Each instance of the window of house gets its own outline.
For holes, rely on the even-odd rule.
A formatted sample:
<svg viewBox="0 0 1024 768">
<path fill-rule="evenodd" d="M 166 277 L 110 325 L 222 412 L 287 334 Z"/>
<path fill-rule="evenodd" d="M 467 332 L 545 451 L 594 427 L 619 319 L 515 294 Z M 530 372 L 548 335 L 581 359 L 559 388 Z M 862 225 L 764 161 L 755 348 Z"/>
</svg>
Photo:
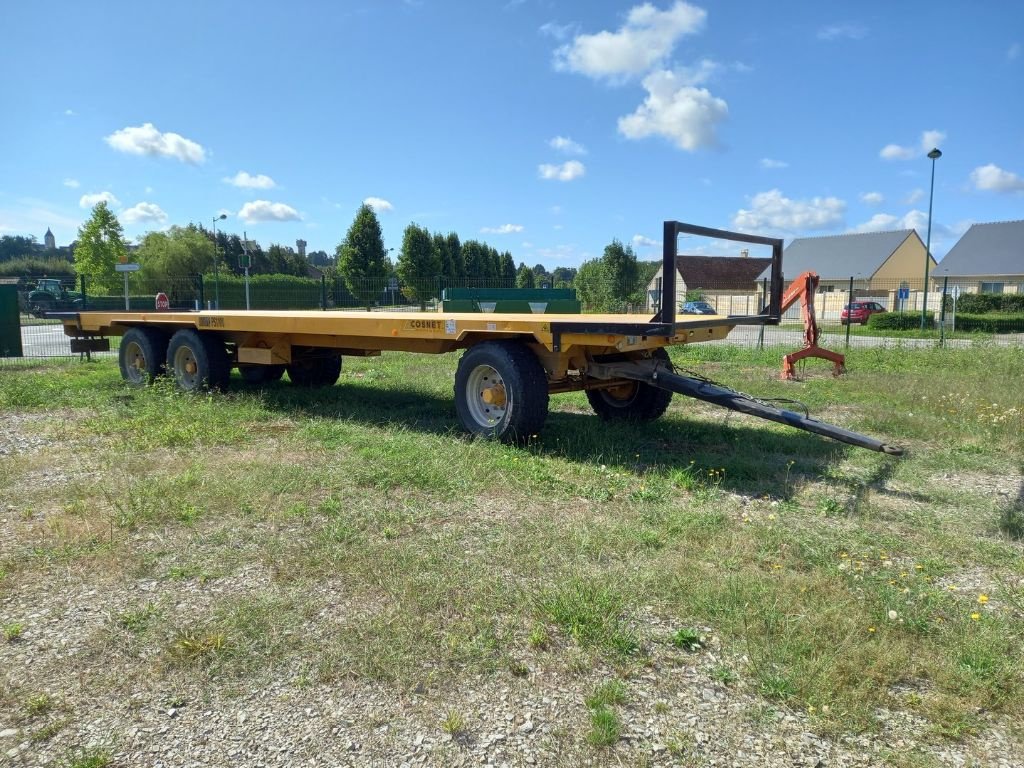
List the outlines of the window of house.
<svg viewBox="0 0 1024 768">
<path fill-rule="evenodd" d="M 980 293 L 1003 293 L 1004 289 L 1004 282 L 980 282 Z"/>
</svg>

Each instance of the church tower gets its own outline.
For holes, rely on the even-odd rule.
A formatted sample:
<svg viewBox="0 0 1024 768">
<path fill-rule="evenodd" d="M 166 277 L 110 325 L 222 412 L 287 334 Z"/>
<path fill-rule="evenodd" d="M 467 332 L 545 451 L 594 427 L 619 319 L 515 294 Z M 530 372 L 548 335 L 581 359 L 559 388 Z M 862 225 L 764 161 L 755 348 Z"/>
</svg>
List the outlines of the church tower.
<svg viewBox="0 0 1024 768">
<path fill-rule="evenodd" d="M 44 236 L 44 241 L 46 251 L 51 251 L 56 250 L 55 238 L 50 229 L 48 228 Z"/>
</svg>

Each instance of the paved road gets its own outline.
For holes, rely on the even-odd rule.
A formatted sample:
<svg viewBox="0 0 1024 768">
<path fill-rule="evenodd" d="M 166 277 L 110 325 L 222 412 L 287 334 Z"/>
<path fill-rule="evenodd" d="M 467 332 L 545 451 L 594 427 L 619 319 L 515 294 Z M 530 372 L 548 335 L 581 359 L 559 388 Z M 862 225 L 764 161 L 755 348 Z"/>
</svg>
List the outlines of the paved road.
<svg viewBox="0 0 1024 768">
<path fill-rule="evenodd" d="M 21 327 L 24 357 L 55 357 L 71 355 L 69 340 L 64 334 L 61 325 L 35 325 Z M 851 335 L 850 347 L 895 347 L 914 348 L 936 346 L 936 340 Z M 771 346 L 776 345 L 798 349 L 802 343 L 802 332 L 769 327 L 765 329 L 765 344 Z M 757 346 L 760 328 L 752 326 L 738 326 L 726 340 L 712 343 Z M 1024 347 L 1024 334 L 1001 334 L 983 343 L 1011 347 Z M 840 351 L 845 347 L 845 333 L 824 333 L 820 342 L 822 346 Z M 975 343 L 970 339 L 951 339 L 946 341 L 946 345 L 952 347 L 967 347 Z"/>
</svg>

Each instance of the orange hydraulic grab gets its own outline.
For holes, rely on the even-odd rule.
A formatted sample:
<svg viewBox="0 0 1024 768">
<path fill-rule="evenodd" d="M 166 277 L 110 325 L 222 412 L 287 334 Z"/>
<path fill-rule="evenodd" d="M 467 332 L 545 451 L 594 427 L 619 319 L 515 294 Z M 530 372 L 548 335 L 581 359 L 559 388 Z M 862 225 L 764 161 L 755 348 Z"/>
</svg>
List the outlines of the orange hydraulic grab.
<svg viewBox="0 0 1024 768">
<path fill-rule="evenodd" d="M 784 293 L 782 298 L 780 314 L 785 313 L 798 299 L 801 303 L 801 316 L 804 327 L 804 345 L 802 349 L 784 356 L 781 378 L 785 380 L 795 379 L 795 363 L 805 358 L 814 357 L 828 360 L 834 363 L 834 375 L 838 376 L 845 372 L 845 356 L 818 346 L 820 330 L 816 320 L 815 303 L 815 294 L 820 281 L 816 272 L 806 271 L 798 276 Z"/>
</svg>

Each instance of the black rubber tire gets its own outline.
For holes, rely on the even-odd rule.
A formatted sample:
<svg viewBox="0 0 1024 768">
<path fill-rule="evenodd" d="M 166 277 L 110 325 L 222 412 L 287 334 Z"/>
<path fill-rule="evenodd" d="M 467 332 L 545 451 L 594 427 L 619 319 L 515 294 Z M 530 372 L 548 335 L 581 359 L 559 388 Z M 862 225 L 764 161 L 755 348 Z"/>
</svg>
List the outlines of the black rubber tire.
<svg viewBox="0 0 1024 768">
<path fill-rule="evenodd" d="M 222 341 L 215 336 L 189 329 L 183 329 L 176 332 L 171 338 L 167 348 L 166 363 L 167 372 L 172 376 L 180 389 L 191 392 L 212 389 L 227 390 L 230 373 L 230 362 Z M 184 366 L 188 363 L 194 364 L 195 370 L 190 373 Z"/>
<path fill-rule="evenodd" d="M 297 386 L 309 388 L 316 388 L 333 386 L 339 379 L 342 367 L 342 359 L 340 355 L 329 355 L 321 357 L 311 357 L 297 360 L 286 366 L 290 382 Z"/>
<path fill-rule="evenodd" d="M 652 421 L 662 416 L 670 404 L 673 392 L 641 382 L 633 382 L 632 392 L 625 398 L 616 397 L 609 389 L 586 390 L 586 396 L 596 414 L 606 421 L 617 420 L 639 423 Z M 652 353 L 651 357 L 666 364 L 671 372 L 672 368 L 667 352 L 662 348 L 658 348 Z"/>
<path fill-rule="evenodd" d="M 130 386 L 139 387 L 152 383 L 155 378 L 165 373 L 168 344 L 169 339 L 167 333 L 152 327 L 140 327 L 129 329 L 122 337 L 119 348 L 119 365 L 121 376 Z"/>
<path fill-rule="evenodd" d="M 543 367 L 532 351 L 521 343 L 513 341 L 483 342 L 468 349 L 459 361 L 454 386 L 456 410 L 460 423 L 467 432 L 507 443 L 523 443 L 540 432 L 546 419 L 549 401 L 548 381 Z M 481 407 L 471 405 L 470 399 L 482 396 L 471 390 L 471 382 L 477 369 L 492 368 L 500 377 L 505 397 L 504 409 L 496 421 L 488 424 L 473 413 Z"/>
<path fill-rule="evenodd" d="M 246 383 L 255 386 L 260 386 L 278 381 L 284 376 L 286 365 L 270 365 L 242 364 L 238 366 L 239 372 Z"/>
</svg>

